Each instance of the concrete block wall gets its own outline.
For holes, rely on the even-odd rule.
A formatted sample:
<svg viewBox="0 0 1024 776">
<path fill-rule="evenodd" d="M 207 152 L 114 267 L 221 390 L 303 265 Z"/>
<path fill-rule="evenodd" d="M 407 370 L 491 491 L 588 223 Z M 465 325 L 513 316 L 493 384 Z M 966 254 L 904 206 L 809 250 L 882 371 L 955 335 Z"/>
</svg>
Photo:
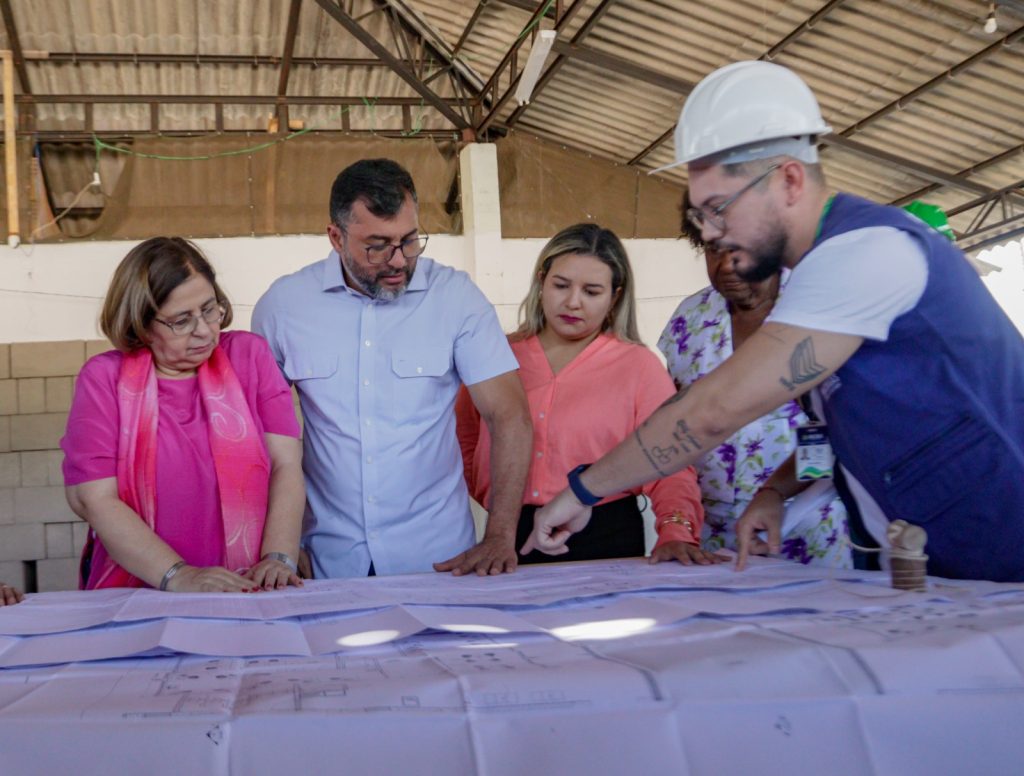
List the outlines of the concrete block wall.
<svg viewBox="0 0 1024 776">
<path fill-rule="evenodd" d="M 71 341 L 0 344 L 0 579 L 29 592 L 77 589 L 78 561 L 86 539 L 87 525 L 71 511 L 65 500 L 59 443 L 65 428 L 76 376 L 87 358 L 110 347 L 106 341 Z"/>
<path fill-rule="evenodd" d="M 64 433 L 77 373 L 88 358 L 112 347 L 104 340 L 0 344 L 0 580 L 31 593 L 78 589 L 79 561 L 89 528 L 69 507 L 65 498 L 59 442 Z M 301 417 L 295 395 L 296 414 Z"/>
</svg>

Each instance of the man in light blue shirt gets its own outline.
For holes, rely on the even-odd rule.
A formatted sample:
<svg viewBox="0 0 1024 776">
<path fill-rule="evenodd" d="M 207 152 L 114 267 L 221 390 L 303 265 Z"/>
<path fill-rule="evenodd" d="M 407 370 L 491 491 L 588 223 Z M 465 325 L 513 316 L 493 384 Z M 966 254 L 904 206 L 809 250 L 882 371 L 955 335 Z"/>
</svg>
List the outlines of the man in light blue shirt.
<svg viewBox="0 0 1024 776">
<path fill-rule="evenodd" d="M 422 257 L 428 238 L 419 234 L 416 192 L 410 175 L 393 160 L 362 160 L 341 172 L 332 187 L 328 236 L 334 251 L 325 259 L 276 281 L 256 305 L 252 329 L 266 338 L 286 378 L 297 387 L 304 421 L 304 470 L 308 494 L 302 541 L 318 578 L 437 571 L 495 574 L 516 569 L 515 535 L 532 440 L 529 412 L 514 358 L 492 306 L 466 274 Z M 463 382 L 491 432 L 494 496 L 483 540 L 474 546 L 474 529 L 455 430 L 454 401 Z"/>
</svg>

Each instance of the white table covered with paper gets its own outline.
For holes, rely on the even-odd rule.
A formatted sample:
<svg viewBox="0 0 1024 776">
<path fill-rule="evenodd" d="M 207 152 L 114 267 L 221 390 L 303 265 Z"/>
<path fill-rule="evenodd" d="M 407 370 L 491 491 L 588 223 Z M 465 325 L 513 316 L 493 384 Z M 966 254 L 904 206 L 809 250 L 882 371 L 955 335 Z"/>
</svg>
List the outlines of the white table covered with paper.
<svg viewBox="0 0 1024 776">
<path fill-rule="evenodd" d="M 175 595 L 146 590 L 40 594 L 0 612 L 0 773 L 151 774 L 373 773 L 520 774 L 528 773 L 863 774 L 1014 773 L 1024 768 L 1024 585 L 930 579 L 927 593 L 896 592 L 885 574 L 817 569 L 761 558 L 739 575 L 727 565 L 691 568 L 636 560 L 523 567 L 511 575 L 480 578 L 434 574 L 311 582 L 304 589 L 244 595 Z"/>
</svg>

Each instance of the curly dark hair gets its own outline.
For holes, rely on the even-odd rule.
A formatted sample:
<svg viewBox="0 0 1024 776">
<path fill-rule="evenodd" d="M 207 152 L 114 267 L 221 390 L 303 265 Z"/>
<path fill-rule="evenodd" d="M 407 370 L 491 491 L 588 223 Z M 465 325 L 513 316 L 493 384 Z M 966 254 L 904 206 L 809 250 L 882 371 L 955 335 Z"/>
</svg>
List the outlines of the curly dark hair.
<svg viewBox="0 0 1024 776">
<path fill-rule="evenodd" d="M 680 224 L 681 236 L 687 240 L 694 248 L 699 249 L 705 248 L 705 243 L 702 237 L 701 230 L 688 219 L 687 212 L 692 206 L 689 189 L 687 186 L 684 190 L 681 206 L 681 222 Z"/>
</svg>

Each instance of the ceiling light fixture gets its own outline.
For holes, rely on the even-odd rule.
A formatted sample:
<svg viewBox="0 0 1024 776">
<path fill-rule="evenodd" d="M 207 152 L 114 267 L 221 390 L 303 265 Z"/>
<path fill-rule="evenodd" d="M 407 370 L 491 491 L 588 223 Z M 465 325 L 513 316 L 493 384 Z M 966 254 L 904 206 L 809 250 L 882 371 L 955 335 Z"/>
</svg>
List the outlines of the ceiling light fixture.
<svg viewBox="0 0 1024 776">
<path fill-rule="evenodd" d="M 543 67 L 557 36 L 557 32 L 553 30 L 541 30 L 534 40 L 532 48 L 520 78 L 515 94 L 515 99 L 520 106 L 529 103 L 533 90 L 536 85 Z"/>
<path fill-rule="evenodd" d="M 996 33 L 998 29 L 998 25 L 995 14 L 996 8 L 996 3 L 990 3 L 990 10 L 983 27 L 985 33 L 990 34 Z"/>
</svg>

